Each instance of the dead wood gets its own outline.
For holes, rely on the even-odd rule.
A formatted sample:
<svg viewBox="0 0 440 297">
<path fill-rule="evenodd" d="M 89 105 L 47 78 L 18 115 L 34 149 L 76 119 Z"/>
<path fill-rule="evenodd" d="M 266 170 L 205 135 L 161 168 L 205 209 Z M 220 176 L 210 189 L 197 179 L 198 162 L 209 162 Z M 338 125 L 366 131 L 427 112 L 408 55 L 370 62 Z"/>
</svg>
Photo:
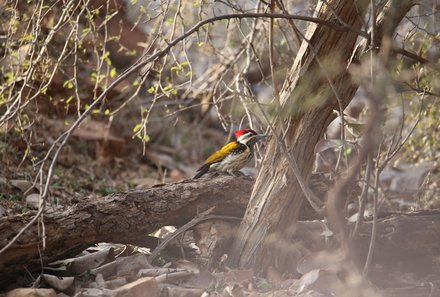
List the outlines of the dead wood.
<svg viewBox="0 0 440 297">
<path fill-rule="evenodd" d="M 377 239 L 374 253 L 372 263 L 389 270 L 398 270 L 405 273 L 411 273 L 420 276 L 440 272 L 440 265 L 438 261 L 440 257 L 440 211 L 427 211 L 423 212 L 406 214 L 398 214 L 378 220 Z M 371 236 L 372 223 L 368 222 L 360 230 L 359 238 L 354 243 L 353 248 L 358 256 L 358 260 L 362 266 L 366 257 Z"/>
<path fill-rule="evenodd" d="M 89 246 L 101 242 L 125 243 L 152 247 L 147 235 L 165 225 L 181 226 L 194 218 L 198 214 L 215 205 L 214 214 L 236 216 L 243 216 L 251 191 L 254 179 L 246 177 L 219 176 L 221 177 L 201 179 L 197 181 L 189 180 L 178 183 L 162 185 L 141 191 L 111 195 L 99 198 L 83 199 L 78 203 L 64 210 L 48 211 L 44 214 L 44 225 L 46 240 L 46 248 L 42 248 L 41 232 L 42 228 L 35 225 L 30 227 L 13 246 L 0 255 L 0 286 L 15 273 L 24 271 L 24 267 L 31 270 L 40 266 L 39 250 L 41 254 L 41 260 L 46 264 L 52 261 L 73 256 Z M 31 220 L 36 212 L 29 212 L 22 215 L 10 217 L 4 217 L 0 219 L 0 247 L 5 246 L 12 237 L 18 233 L 23 226 Z"/>
<path fill-rule="evenodd" d="M 377 239 L 372 261 L 372 269 L 368 276 L 375 284 L 381 287 L 392 287 L 395 282 L 392 275 L 396 275 L 396 279 L 400 279 L 402 274 L 411 274 L 417 279 L 432 274 L 438 274 L 440 270 L 440 265 L 438 261 L 440 254 L 440 211 L 424 211 L 405 214 L 394 214 L 377 220 Z M 330 244 L 330 250 L 337 249 L 334 240 L 330 240 L 335 237 L 325 238 L 330 235 L 324 224 L 320 221 L 304 221 L 298 222 L 293 240 L 296 248 L 311 255 L 304 258 L 304 254 L 294 255 L 292 263 L 301 258 L 301 263 L 297 268 L 302 274 L 312 269 L 327 268 L 319 263 L 314 267 L 314 261 L 318 261 L 314 254 L 329 249 Z M 372 229 L 371 219 L 361 226 L 358 237 L 352 242 L 350 247 L 355 256 L 358 267 L 363 268 L 368 252 Z M 353 230 L 354 222 L 348 227 Z"/>
</svg>

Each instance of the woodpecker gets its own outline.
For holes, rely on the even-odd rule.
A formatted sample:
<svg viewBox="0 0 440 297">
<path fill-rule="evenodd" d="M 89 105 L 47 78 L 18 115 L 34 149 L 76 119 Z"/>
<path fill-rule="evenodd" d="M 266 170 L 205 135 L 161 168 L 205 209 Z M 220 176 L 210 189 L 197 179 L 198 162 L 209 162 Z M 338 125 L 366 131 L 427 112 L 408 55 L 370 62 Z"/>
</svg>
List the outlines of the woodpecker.
<svg viewBox="0 0 440 297">
<path fill-rule="evenodd" d="M 207 158 L 203 165 L 198 169 L 196 174 L 192 179 L 197 179 L 206 173 L 213 171 L 225 171 L 231 174 L 243 168 L 248 161 L 253 157 L 253 146 L 260 140 L 267 136 L 263 134 L 257 134 L 253 129 L 243 129 L 235 132 L 236 141 L 230 142 Z"/>
</svg>

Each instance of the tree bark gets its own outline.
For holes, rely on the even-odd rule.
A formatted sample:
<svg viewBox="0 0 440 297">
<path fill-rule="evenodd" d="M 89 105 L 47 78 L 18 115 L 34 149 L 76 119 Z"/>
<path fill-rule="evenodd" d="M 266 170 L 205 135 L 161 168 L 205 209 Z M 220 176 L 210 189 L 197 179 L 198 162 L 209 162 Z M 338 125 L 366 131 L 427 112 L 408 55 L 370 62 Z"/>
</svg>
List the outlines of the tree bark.
<svg viewBox="0 0 440 297">
<path fill-rule="evenodd" d="M 145 239 L 149 234 L 164 226 L 171 225 L 178 226 L 187 223 L 199 213 L 213 206 L 217 206 L 212 214 L 219 214 L 242 217 L 247 205 L 254 179 L 249 177 L 241 177 L 221 176 L 216 178 L 201 179 L 197 181 L 190 180 L 174 184 L 167 184 L 136 192 L 117 194 L 99 198 L 85 199 L 63 211 L 58 210 L 52 211 L 48 210 L 44 215 L 44 223 L 46 242 L 46 246 L 43 251 L 41 236 L 41 226 L 33 225 L 18 239 L 16 243 L 0 255 L 0 283 L 17 272 L 23 271 L 24 267 L 30 269 L 37 268 L 41 265 L 39 251 L 41 251 L 41 259 L 44 264 L 60 259 L 73 256 L 92 245 L 101 242 L 125 243 L 148 246 L 152 242 Z M 5 246 L 36 213 L 29 212 L 22 215 L 11 217 L 4 217 L 0 219 L 0 247 Z"/>
<path fill-rule="evenodd" d="M 339 105 L 328 81 L 332 82 L 335 90 L 341 100 L 340 104 L 345 108 L 351 100 L 358 88 L 358 84 L 352 81 L 348 70 L 350 63 L 356 61 L 363 52 L 362 48 L 354 48 L 358 37 L 355 33 L 335 31 L 328 27 L 317 24 L 310 24 L 305 37 L 309 42 L 303 41 L 301 47 L 281 92 L 282 115 L 290 120 L 278 122 L 275 127 L 279 134 L 283 133 L 290 150 L 290 154 L 297 162 L 303 177 L 308 181 L 312 170 L 315 145 L 322 137 L 328 125 L 335 117 L 333 110 L 339 110 Z M 269 266 L 275 266 L 279 272 L 293 268 L 289 260 L 289 252 L 286 246 L 295 232 L 295 226 L 303 199 L 303 193 L 292 171 L 289 170 L 287 157 L 281 153 L 275 137 L 269 137 L 263 164 L 256 181 L 246 213 L 231 251 L 232 260 L 244 267 L 252 267 L 257 271 L 264 272 Z M 314 16 L 337 23 L 341 20 L 348 25 L 358 30 L 362 29 L 362 21 L 367 7 L 370 1 L 338 0 L 328 0 L 326 4 L 319 2 Z M 402 1 L 406 4 L 411 3 L 404 12 L 392 15 L 395 19 L 386 23 L 393 31 L 402 18 L 412 5 L 412 1 Z M 386 30 L 378 30 L 380 35 L 390 31 L 388 26 Z M 397 0 L 391 0 L 391 6 L 395 5 Z M 352 59 L 353 52 L 359 55 Z M 321 65 L 327 70 L 325 74 L 322 69 Z"/>
</svg>

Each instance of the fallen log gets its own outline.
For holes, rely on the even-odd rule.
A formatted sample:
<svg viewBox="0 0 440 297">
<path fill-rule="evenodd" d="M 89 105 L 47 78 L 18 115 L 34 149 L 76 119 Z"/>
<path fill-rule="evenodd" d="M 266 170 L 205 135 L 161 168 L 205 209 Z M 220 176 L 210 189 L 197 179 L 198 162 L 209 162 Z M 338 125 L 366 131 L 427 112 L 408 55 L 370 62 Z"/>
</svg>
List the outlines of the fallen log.
<svg viewBox="0 0 440 297">
<path fill-rule="evenodd" d="M 40 267 L 42 263 L 46 263 L 73 256 L 91 245 L 101 242 L 107 242 L 133 244 L 143 246 L 149 246 L 148 235 L 160 228 L 167 225 L 180 226 L 194 218 L 197 214 L 215 205 L 214 214 L 234 216 L 243 216 L 251 191 L 254 179 L 249 177 L 218 176 L 219 177 L 185 181 L 173 184 L 166 184 L 135 192 L 115 194 L 99 198 L 85 199 L 65 210 L 52 211 L 49 209 L 44 213 L 45 249 L 42 248 L 41 226 L 33 225 L 8 249 L 0 255 L 0 288 L 11 280 L 17 272 L 23 272 L 25 267 L 29 270 Z M 5 246 L 34 216 L 36 212 L 29 212 L 18 216 L 10 217 L 4 217 L 0 219 L 0 248 Z"/>
<path fill-rule="evenodd" d="M 412 273 L 420 277 L 429 274 L 440 274 L 440 211 L 436 210 L 430 211 L 422 211 L 402 214 L 396 213 L 378 220 L 377 234 L 372 265 L 377 264 L 389 270 L 398 270 L 404 273 Z M 371 237 L 371 221 L 363 226 L 360 231 L 359 238 L 353 243 L 353 247 L 358 255 L 362 266 L 365 261 Z"/>
<path fill-rule="evenodd" d="M 378 287 L 386 288 L 411 286 L 410 280 L 429 279 L 434 276 L 437 281 L 440 276 L 440 266 L 439 262 L 440 256 L 440 210 L 435 210 L 406 213 L 390 213 L 385 217 L 378 219 L 376 237 L 368 278 Z M 294 254 L 292 262 L 298 263 L 297 270 L 303 274 L 314 269 L 327 269 L 329 263 L 333 265 L 334 261 L 338 262 L 339 258 L 322 259 L 316 255 L 325 254 L 330 255 L 338 250 L 337 241 L 322 221 L 299 221 L 292 240 L 299 251 L 306 251 L 306 256 L 301 252 Z M 350 249 L 353 259 L 361 272 L 364 267 L 369 250 L 372 232 L 372 221 L 367 221 L 362 226 L 357 237 L 351 241 Z M 351 231 L 355 224 L 350 224 Z M 325 250 L 330 253 L 320 253 Z"/>
</svg>

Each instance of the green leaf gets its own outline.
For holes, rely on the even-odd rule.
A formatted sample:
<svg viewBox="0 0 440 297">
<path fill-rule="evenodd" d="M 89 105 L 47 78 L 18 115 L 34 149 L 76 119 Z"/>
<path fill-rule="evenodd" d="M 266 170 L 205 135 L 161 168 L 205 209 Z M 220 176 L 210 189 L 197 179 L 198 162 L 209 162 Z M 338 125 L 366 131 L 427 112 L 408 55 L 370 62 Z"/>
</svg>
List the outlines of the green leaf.
<svg viewBox="0 0 440 297">
<path fill-rule="evenodd" d="M 155 93 L 156 89 L 156 87 L 155 86 L 151 86 L 147 91 L 149 91 L 147 92 L 151 94 Z"/>
<path fill-rule="evenodd" d="M 350 155 L 352 153 L 353 149 L 353 148 L 349 146 L 350 147 L 347 147 L 343 153 L 343 156 L 346 157 Z"/>
<path fill-rule="evenodd" d="M 73 95 L 71 96 L 66 100 L 66 104 L 68 104 L 76 97 Z"/>
<path fill-rule="evenodd" d="M 140 131 L 140 129 L 144 126 L 140 123 L 138 124 L 133 128 L 133 132 L 136 133 Z"/>
<path fill-rule="evenodd" d="M 168 84 L 164 89 L 163 87 L 163 92 L 166 92 L 172 89 L 173 87 L 173 85 L 172 84 Z"/>
<path fill-rule="evenodd" d="M 176 72 L 177 75 L 182 69 L 183 71 L 182 67 L 178 66 L 174 66 L 169 70 Z"/>
<path fill-rule="evenodd" d="M 85 27 L 87 28 L 82 29 L 81 36 L 83 39 L 90 31 L 91 33 L 91 29 L 89 27 Z"/>
<path fill-rule="evenodd" d="M 20 42 L 27 41 L 31 41 L 33 38 L 33 34 L 31 33 L 29 34 L 28 34 L 24 36 L 19 39 Z"/>
<path fill-rule="evenodd" d="M 68 80 L 64 82 L 63 85 L 64 88 L 71 89 L 74 87 L 73 83 L 69 80 Z"/>
<path fill-rule="evenodd" d="M 112 68 L 110 72 L 110 77 L 113 78 L 117 76 L 117 72 L 115 68 Z"/>
</svg>

